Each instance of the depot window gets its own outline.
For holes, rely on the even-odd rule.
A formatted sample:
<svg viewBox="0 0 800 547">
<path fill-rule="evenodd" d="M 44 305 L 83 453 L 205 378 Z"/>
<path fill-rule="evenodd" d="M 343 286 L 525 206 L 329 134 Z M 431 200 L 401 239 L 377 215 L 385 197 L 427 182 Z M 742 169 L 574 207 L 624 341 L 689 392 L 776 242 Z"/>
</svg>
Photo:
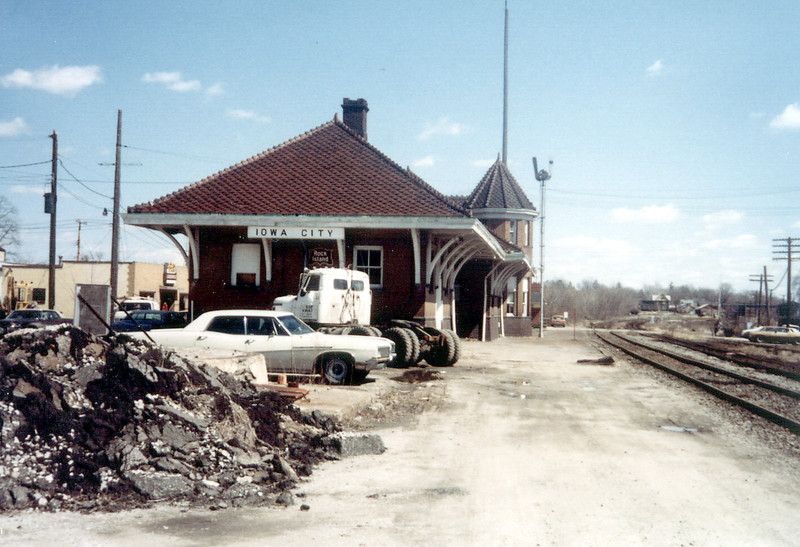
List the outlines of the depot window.
<svg viewBox="0 0 800 547">
<path fill-rule="evenodd" d="M 234 244 L 232 247 L 231 272 L 231 285 L 243 287 L 256 286 L 260 286 L 260 246 L 257 244 L 251 244 Z"/>
<path fill-rule="evenodd" d="M 507 285 L 506 311 L 506 315 L 515 315 L 516 311 L 517 293 L 518 281 L 515 277 L 508 280 Z"/>
<path fill-rule="evenodd" d="M 357 246 L 354 248 L 355 262 L 355 269 L 367 273 L 370 280 L 370 286 L 374 288 L 378 288 L 382 287 L 383 258 L 383 248 L 378 246 Z"/>
</svg>

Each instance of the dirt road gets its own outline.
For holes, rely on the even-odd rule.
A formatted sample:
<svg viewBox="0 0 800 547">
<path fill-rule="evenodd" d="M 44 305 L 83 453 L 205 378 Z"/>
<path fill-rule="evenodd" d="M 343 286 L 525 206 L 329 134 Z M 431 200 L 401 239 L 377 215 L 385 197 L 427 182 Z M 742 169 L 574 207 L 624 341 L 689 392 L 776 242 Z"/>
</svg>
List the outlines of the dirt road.
<svg viewBox="0 0 800 547">
<path fill-rule="evenodd" d="M 391 421 L 392 426 L 378 430 L 388 450 L 381 456 L 360 456 L 323 465 L 295 491 L 295 504 L 287 508 L 258 508 L 199 511 L 173 507 L 105 515 L 23 514 L 0 518 L 0 544 L 140 545 L 144 543 L 179 545 L 404 545 L 422 543 L 464 545 L 795 545 L 800 534 L 800 451 L 795 447 L 769 445 L 749 424 L 703 395 L 622 361 L 610 366 L 577 363 L 578 359 L 599 357 L 595 349 L 580 340 L 586 334 L 569 330 L 548 330 L 546 339 L 507 339 L 490 343 L 466 342 L 463 359 L 440 380 L 407 386 L 387 380 L 401 371 L 381 371 L 377 381 L 362 388 L 379 392 L 394 384 L 412 394 L 393 400 L 400 407 L 426 408 L 421 414 Z M 365 418 L 390 411 L 391 398 L 366 410 Z"/>
</svg>

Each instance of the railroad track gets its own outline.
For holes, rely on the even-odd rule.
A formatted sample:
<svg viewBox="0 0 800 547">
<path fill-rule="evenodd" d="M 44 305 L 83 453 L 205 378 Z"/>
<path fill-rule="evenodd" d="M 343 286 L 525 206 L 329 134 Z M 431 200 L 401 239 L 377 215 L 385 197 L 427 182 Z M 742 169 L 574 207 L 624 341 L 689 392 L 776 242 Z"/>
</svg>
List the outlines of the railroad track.
<svg viewBox="0 0 800 547">
<path fill-rule="evenodd" d="M 781 385 L 737 372 L 737 364 L 714 365 L 705 360 L 696 358 L 639 341 L 615 332 L 603 334 L 599 333 L 595 334 L 605 343 L 620 350 L 634 358 L 671 374 L 700 388 L 717 397 L 736 405 L 785 428 L 796 434 L 800 433 L 800 382 L 781 378 Z"/>
<path fill-rule="evenodd" d="M 707 343 L 676 339 L 646 332 L 645 336 L 661 342 L 677 345 L 725 360 L 746 367 L 800 381 L 800 375 L 796 365 L 768 363 L 764 360 L 737 352 L 735 348 L 721 348 Z M 792 351 L 793 347 L 781 345 L 781 349 Z M 771 349 L 776 348 L 776 344 L 762 345 Z"/>
</svg>

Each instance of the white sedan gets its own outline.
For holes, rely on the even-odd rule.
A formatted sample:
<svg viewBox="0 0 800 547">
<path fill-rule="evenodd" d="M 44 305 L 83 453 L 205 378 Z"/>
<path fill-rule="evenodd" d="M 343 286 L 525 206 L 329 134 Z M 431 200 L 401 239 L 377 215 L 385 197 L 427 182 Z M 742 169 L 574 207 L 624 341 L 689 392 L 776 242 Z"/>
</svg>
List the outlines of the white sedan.
<svg viewBox="0 0 800 547">
<path fill-rule="evenodd" d="M 390 340 L 378 337 L 324 334 L 315 331 L 289 312 L 253 310 L 218 310 L 203 314 L 183 328 L 152 330 L 147 333 L 137 332 L 125 333 L 130 337 L 145 341 L 149 337 L 158 344 L 170 347 L 192 347 L 233 350 L 262 354 L 266 361 L 268 373 L 303 374 L 321 374 L 329 384 L 342 384 L 351 380 L 362 381 L 370 370 L 383 367 L 395 357 L 395 344 Z"/>
<path fill-rule="evenodd" d="M 800 344 L 800 329 L 793 326 L 762 326 L 742 331 L 742 336 L 747 339 L 754 342 L 781 343 Z"/>
</svg>

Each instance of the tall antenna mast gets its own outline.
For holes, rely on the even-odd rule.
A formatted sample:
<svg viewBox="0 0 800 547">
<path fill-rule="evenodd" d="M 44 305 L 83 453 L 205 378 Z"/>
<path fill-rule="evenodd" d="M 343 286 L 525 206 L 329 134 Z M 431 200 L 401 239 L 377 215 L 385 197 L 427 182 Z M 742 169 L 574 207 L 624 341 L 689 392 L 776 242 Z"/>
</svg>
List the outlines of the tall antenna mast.
<svg viewBox="0 0 800 547">
<path fill-rule="evenodd" d="M 505 22 L 504 45 L 504 73 L 503 96 L 503 132 L 502 155 L 502 160 L 505 165 L 507 165 L 507 142 L 508 120 L 508 13 L 507 0 L 505 1 Z"/>
</svg>

